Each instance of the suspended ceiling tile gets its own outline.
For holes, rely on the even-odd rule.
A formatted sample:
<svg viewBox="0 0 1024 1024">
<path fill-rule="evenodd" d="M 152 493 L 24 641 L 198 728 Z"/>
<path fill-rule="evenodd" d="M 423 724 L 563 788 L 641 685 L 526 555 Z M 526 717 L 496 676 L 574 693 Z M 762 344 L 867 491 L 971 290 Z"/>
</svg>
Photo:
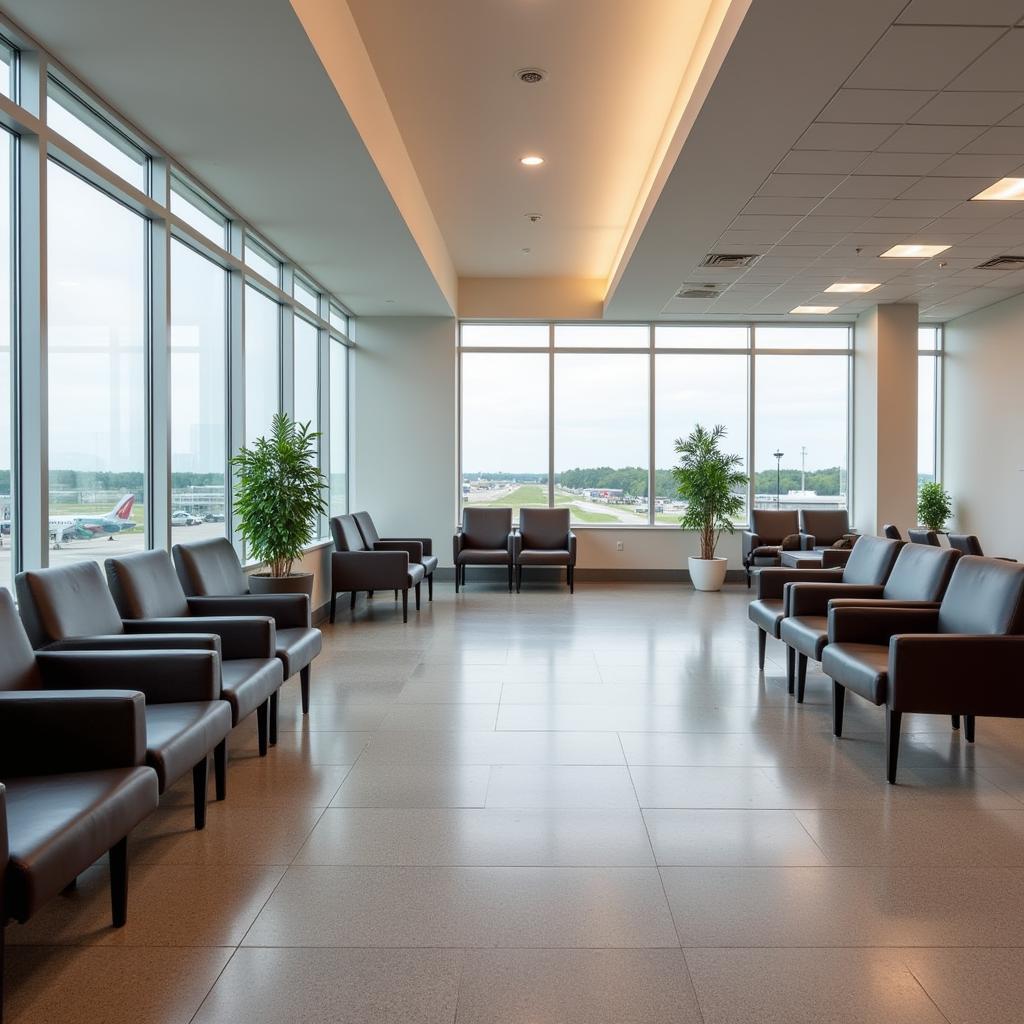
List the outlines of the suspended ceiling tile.
<svg viewBox="0 0 1024 1024">
<path fill-rule="evenodd" d="M 996 126 L 989 129 L 971 143 L 964 147 L 964 153 L 995 154 L 1011 154 L 1024 158 L 1024 126 Z"/>
<path fill-rule="evenodd" d="M 937 199 L 968 200 L 992 183 L 988 179 L 955 177 L 947 178 L 934 176 L 923 178 L 904 192 L 900 197 L 906 199 Z"/>
<path fill-rule="evenodd" d="M 793 148 L 797 149 L 855 151 L 871 151 L 879 147 L 894 131 L 893 125 L 858 124 L 845 124 L 814 122 L 802 135 Z"/>
<path fill-rule="evenodd" d="M 830 247 L 840 242 L 847 231 L 823 231 L 798 229 L 789 233 L 785 238 L 786 244 L 797 245 L 809 245 Z"/>
<path fill-rule="evenodd" d="M 884 152 L 896 152 L 950 154 L 957 152 L 980 135 L 983 129 L 973 126 L 943 125 L 930 125 L 905 125 L 892 134 L 879 148 Z"/>
<path fill-rule="evenodd" d="M 865 151 L 822 150 L 795 150 L 786 155 L 776 169 L 776 173 L 832 173 L 847 174 L 851 172 L 869 155 Z"/>
<path fill-rule="evenodd" d="M 904 152 L 877 152 L 869 155 L 852 173 L 857 174 L 900 175 L 912 175 L 916 176 L 928 174 L 944 161 L 944 154 Z"/>
<path fill-rule="evenodd" d="M 1024 92 L 967 92 L 945 91 L 940 93 L 909 119 L 912 124 L 943 125 L 976 125 L 987 126 L 999 123 L 1024 103 Z"/>
<path fill-rule="evenodd" d="M 896 217 L 923 217 L 934 218 L 942 216 L 959 204 L 955 201 L 938 199 L 918 199 L 900 198 L 889 203 L 879 211 L 877 216 L 881 218 Z"/>
<path fill-rule="evenodd" d="M 1024 91 L 1024 29 L 1011 29 L 953 81 L 950 87 L 955 90 L 1006 91 Z M 965 3 L 964 7 L 971 7 L 974 3 Z"/>
<path fill-rule="evenodd" d="M 775 215 L 741 214 L 734 219 L 728 231 L 741 230 L 761 231 L 773 234 L 777 237 L 781 237 L 803 219 L 798 215 Z"/>
<path fill-rule="evenodd" d="M 935 94 L 930 91 L 866 89 L 841 89 L 822 111 L 817 120 L 824 122 L 841 123 L 846 122 L 872 124 L 903 124 Z"/>
<path fill-rule="evenodd" d="M 868 198 L 838 198 L 830 196 L 820 201 L 813 211 L 812 216 L 834 216 L 867 217 L 872 215 L 885 204 L 886 199 Z M 909 178 L 911 182 L 917 178 Z"/>
<path fill-rule="evenodd" d="M 844 181 L 844 175 L 775 174 L 771 174 L 758 191 L 758 195 L 782 196 L 824 197 Z"/>
<path fill-rule="evenodd" d="M 863 198 L 894 199 L 915 184 L 919 179 L 912 176 L 876 176 L 864 175 L 849 177 L 838 186 L 830 196 L 836 198 L 850 197 Z"/>
<path fill-rule="evenodd" d="M 920 231 L 930 222 L 931 218 L 923 217 L 876 217 L 866 220 L 861 226 L 860 232 L 865 233 L 883 233 L 887 234 Z"/>
<path fill-rule="evenodd" d="M 940 25 L 953 25 L 957 24 L 1007 26 L 1013 25 L 1024 16 L 1024 3 L 1019 0 L 943 0 L 912 0 L 896 21 L 901 24 Z"/>
<path fill-rule="evenodd" d="M 797 215 L 804 215 L 810 213 L 818 203 L 818 199 L 805 197 L 774 197 L 758 196 L 752 198 L 744 207 L 742 212 L 746 214 Z"/>
<path fill-rule="evenodd" d="M 821 216 L 816 213 L 803 219 L 800 226 L 801 230 L 818 231 L 840 231 L 844 233 L 855 230 L 862 224 L 866 218 L 862 216 Z"/>
<path fill-rule="evenodd" d="M 951 157 L 934 169 L 936 175 L 947 177 L 961 176 L 966 177 L 990 177 L 994 179 L 1010 175 L 1019 165 L 1021 159 L 1014 155 L 969 155 L 959 154 Z"/>
</svg>

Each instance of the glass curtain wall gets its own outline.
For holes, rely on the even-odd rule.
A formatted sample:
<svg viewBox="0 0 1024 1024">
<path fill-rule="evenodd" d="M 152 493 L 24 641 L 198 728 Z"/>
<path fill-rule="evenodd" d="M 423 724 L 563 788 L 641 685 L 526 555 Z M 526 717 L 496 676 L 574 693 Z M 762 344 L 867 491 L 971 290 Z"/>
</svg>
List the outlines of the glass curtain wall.
<svg viewBox="0 0 1024 1024">
<path fill-rule="evenodd" d="M 14 440 L 12 428 L 14 420 L 13 315 L 12 303 L 13 291 L 13 177 L 14 137 L 0 129 L 0 587 L 12 588 L 13 579 L 12 547 L 14 542 Z"/>
</svg>

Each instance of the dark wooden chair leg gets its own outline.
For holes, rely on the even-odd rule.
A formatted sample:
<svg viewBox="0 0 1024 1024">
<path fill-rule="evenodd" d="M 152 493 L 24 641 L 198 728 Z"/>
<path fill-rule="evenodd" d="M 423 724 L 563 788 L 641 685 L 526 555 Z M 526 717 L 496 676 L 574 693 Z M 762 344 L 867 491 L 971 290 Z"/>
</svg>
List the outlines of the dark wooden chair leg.
<svg viewBox="0 0 1024 1024">
<path fill-rule="evenodd" d="M 898 760 L 902 712 L 887 708 L 886 714 L 887 782 L 895 785 Z"/>
<path fill-rule="evenodd" d="M 763 671 L 765 663 L 766 655 L 767 632 L 758 628 L 758 659 L 759 669 Z"/>
<path fill-rule="evenodd" d="M 114 927 L 120 928 L 125 925 L 127 917 L 127 836 L 111 847 L 109 854 L 112 919 Z"/>
<path fill-rule="evenodd" d="M 357 597 L 357 592 L 353 590 L 350 596 L 350 610 L 354 610 L 356 605 Z"/>
<path fill-rule="evenodd" d="M 787 660 L 787 689 L 788 693 L 793 694 L 795 690 L 795 677 L 796 665 L 795 650 L 787 646 L 787 650 L 786 654 Z"/>
<path fill-rule="evenodd" d="M 269 700 L 262 703 L 256 710 L 257 717 L 259 757 L 265 757 L 267 754 L 268 742 L 268 724 Z"/>
<path fill-rule="evenodd" d="M 397 601 L 398 599 L 398 589 L 394 589 L 394 600 Z"/>
<path fill-rule="evenodd" d="M 508 588 L 510 593 L 513 592 L 514 582 L 517 570 L 513 563 L 508 563 Z"/>
<path fill-rule="evenodd" d="M 268 733 L 269 745 L 276 745 L 277 741 L 278 723 L 278 715 L 279 691 L 274 691 L 269 698 Z"/>
<path fill-rule="evenodd" d="M 408 588 L 404 588 L 402 592 L 403 622 L 407 624 L 408 618 Z"/>
<path fill-rule="evenodd" d="M 311 665 L 307 665 L 300 670 L 300 682 L 302 711 L 304 715 L 309 713 L 311 673 Z"/>
<path fill-rule="evenodd" d="M 367 598 L 368 600 L 373 598 L 374 596 L 374 592 L 373 590 L 369 590 L 368 592 L 367 590 Z"/>
<path fill-rule="evenodd" d="M 421 583 L 417 583 L 415 586 L 415 607 L 418 612 L 421 608 Z"/>
<path fill-rule="evenodd" d="M 803 703 L 805 690 L 808 660 L 808 655 L 797 652 L 797 703 Z"/>
<path fill-rule="evenodd" d="M 460 578 L 461 574 L 460 567 L 457 563 L 455 566 L 455 591 L 458 595 L 460 588 Z"/>
<path fill-rule="evenodd" d="M 972 743 L 975 741 L 975 715 L 964 715 L 964 734 L 967 742 Z"/>
<path fill-rule="evenodd" d="M 332 590 L 330 605 L 330 613 L 329 620 L 332 625 L 335 621 L 336 605 L 336 600 L 337 594 Z"/>
<path fill-rule="evenodd" d="M 749 566 L 745 566 L 746 583 L 748 591 L 751 587 L 751 574 Z"/>
<path fill-rule="evenodd" d="M 220 742 L 214 749 L 214 764 L 215 786 L 216 797 L 217 801 L 223 801 L 226 797 L 226 775 L 227 743 L 226 739 Z"/>
<path fill-rule="evenodd" d="M 432 573 L 427 577 L 428 595 L 428 602 L 432 602 L 433 598 L 433 578 Z"/>
<path fill-rule="evenodd" d="M 570 565 L 568 568 L 568 580 L 570 592 L 572 595 L 574 592 L 574 566 Z"/>
<path fill-rule="evenodd" d="M 194 766 L 192 771 L 194 807 L 194 826 L 197 831 L 205 828 L 206 820 L 208 773 L 208 758 L 204 756 L 204 758 Z"/>
<path fill-rule="evenodd" d="M 833 732 L 836 737 L 842 737 L 844 711 L 846 692 L 846 688 L 834 680 L 832 684 L 833 696 Z"/>
<path fill-rule="evenodd" d="M 462 566 L 462 584 L 464 588 L 466 586 L 467 574 L 467 567 L 464 563 Z"/>
<path fill-rule="evenodd" d="M 951 715 L 952 727 L 955 731 L 961 728 L 961 716 L 958 714 Z"/>
</svg>

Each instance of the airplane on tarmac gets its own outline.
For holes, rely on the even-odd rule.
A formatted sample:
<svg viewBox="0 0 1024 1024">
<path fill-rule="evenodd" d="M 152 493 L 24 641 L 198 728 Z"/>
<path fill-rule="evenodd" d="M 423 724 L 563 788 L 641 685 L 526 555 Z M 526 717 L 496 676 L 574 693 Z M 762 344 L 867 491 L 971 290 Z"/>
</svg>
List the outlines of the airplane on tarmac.
<svg viewBox="0 0 1024 1024">
<path fill-rule="evenodd" d="M 55 547 L 59 548 L 62 542 L 77 539 L 94 539 L 106 534 L 111 541 L 114 535 L 134 529 L 139 525 L 130 517 L 136 497 L 130 493 L 124 495 L 111 511 L 103 515 L 49 516 L 49 533 Z"/>
</svg>

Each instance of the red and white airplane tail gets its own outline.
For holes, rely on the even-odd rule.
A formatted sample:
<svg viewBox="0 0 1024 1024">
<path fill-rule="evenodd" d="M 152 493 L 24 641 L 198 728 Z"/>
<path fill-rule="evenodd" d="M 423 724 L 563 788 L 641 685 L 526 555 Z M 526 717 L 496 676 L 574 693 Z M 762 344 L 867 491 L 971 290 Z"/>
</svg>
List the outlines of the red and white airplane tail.
<svg viewBox="0 0 1024 1024">
<path fill-rule="evenodd" d="M 107 514 L 106 518 L 126 521 L 130 519 L 135 500 L 135 495 L 130 493 L 124 495 L 113 509 Z"/>
</svg>

